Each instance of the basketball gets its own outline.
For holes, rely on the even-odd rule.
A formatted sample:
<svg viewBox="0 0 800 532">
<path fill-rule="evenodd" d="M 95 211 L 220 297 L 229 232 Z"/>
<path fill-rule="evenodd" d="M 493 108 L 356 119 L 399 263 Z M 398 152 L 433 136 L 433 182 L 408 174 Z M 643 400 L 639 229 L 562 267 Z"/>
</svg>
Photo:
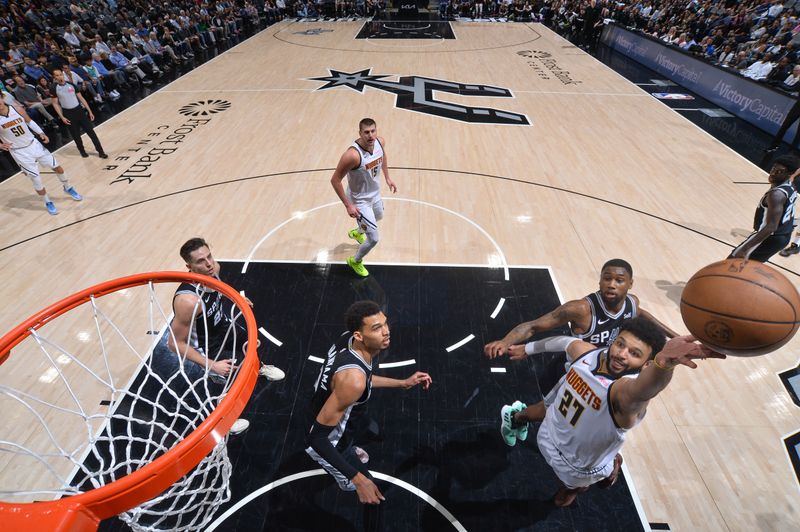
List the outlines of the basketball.
<svg viewBox="0 0 800 532">
<path fill-rule="evenodd" d="M 800 325 L 800 296 L 792 283 L 779 272 L 763 263 L 738 259 L 729 259 L 706 266 L 693 275 L 685 287 L 681 296 L 680 309 L 684 323 L 691 333 L 705 345 L 727 355 L 745 357 L 762 355 L 774 351 L 787 343 L 794 335 Z"/>
</svg>

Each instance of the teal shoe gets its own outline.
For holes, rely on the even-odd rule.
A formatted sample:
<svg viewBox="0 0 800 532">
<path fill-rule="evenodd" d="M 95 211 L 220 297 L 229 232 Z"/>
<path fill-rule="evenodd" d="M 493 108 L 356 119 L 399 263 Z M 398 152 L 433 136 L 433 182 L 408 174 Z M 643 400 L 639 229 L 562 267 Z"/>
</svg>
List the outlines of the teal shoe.
<svg viewBox="0 0 800 532">
<path fill-rule="evenodd" d="M 517 400 L 510 406 L 513 410 L 512 417 L 512 426 L 516 433 L 516 438 L 520 441 L 525 441 L 528 436 L 528 422 L 525 422 L 514 427 L 513 418 L 513 413 L 520 412 L 528 407 L 527 405 Z"/>
<path fill-rule="evenodd" d="M 504 405 L 501 409 L 501 420 L 500 433 L 507 446 L 515 446 L 517 439 L 516 431 L 513 427 L 513 415 L 516 411 L 512 405 Z"/>
</svg>

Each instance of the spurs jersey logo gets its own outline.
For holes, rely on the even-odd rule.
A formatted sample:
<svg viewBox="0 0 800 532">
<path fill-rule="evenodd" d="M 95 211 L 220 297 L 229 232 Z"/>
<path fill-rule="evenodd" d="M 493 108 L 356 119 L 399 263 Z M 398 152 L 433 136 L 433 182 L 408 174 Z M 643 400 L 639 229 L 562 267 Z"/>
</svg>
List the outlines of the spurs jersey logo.
<svg viewBox="0 0 800 532">
<path fill-rule="evenodd" d="M 364 86 L 395 94 L 397 108 L 418 112 L 469 123 L 475 123 L 509 125 L 531 125 L 526 115 L 487 107 L 475 107 L 440 101 L 434 98 L 434 90 L 464 96 L 501 97 L 514 97 L 510 90 L 500 87 L 486 85 L 470 84 L 417 76 L 399 76 L 398 81 L 383 80 L 390 75 L 370 75 L 370 68 L 352 73 L 329 69 L 330 76 L 313 78 L 308 80 L 327 82 L 316 90 L 345 87 L 364 93 Z"/>
</svg>

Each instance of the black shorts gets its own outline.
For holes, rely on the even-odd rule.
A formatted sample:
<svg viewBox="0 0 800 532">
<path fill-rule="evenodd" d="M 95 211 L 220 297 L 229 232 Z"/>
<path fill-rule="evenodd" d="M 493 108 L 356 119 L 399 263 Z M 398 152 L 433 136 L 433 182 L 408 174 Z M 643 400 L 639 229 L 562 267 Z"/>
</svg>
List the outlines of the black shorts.
<svg viewBox="0 0 800 532">
<path fill-rule="evenodd" d="M 766 239 L 750 254 L 749 259 L 761 262 L 765 262 L 788 245 L 791 240 L 791 233 L 779 235 L 771 235 Z M 731 253 L 735 253 L 741 246 L 741 244 Z"/>
</svg>

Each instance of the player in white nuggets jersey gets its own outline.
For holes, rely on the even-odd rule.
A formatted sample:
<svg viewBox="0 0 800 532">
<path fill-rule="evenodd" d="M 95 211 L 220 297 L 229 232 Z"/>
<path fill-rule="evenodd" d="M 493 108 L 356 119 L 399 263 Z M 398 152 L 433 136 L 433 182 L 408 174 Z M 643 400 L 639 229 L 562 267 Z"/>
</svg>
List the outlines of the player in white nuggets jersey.
<svg viewBox="0 0 800 532">
<path fill-rule="evenodd" d="M 41 179 L 39 164 L 45 165 L 53 169 L 61 182 L 65 192 L 77 201 L 82 200 L 82 196 L 71 186 L 63 168 L 58 164 L 53 154 L 44 147 L 42 142 L 48 143 L 49 139 L 38 125 L 21 109 L 14 106 L 9 106 L 0 98 L 0 149 L 8 151 L 24 173 L 30 178 L 37 193 L 43 199 L 46 208 L 51 215 L 55 215 L 58 211 L 49 197 Z M 34 134 L 39 136 L 42 141 L 37 140 Z"/>
<path fill-rule="evenodd" d="M 616 480 L 622 463 L 621 450 L 627 431 L 637 425 L 645 415 L 648 402 L 668 385 L 675 367 L 682 364 L 695 369 L 694 359 L 725 357 L 697 343 L 692 336 L 677 337 L 666 343 L 662 330 L 650 320 L 640 317 L 623 322 L 619 335 L 609 347 L 598 347 L 573 337 L 553 337 L 524 345 L 524 353 L 531 354 L 564 350 L 573 363 L 555 388 L 540 402 L 529 407 L 519 401 L 501 408 L 501 434 L 508 446 L 527 438 L 528 423 L 542 421 L 536 440 L 544 458 L 563 484 L 554 498 L 554 503 L 561 508 L 573 503 L 578 493 L 595 484 L 609 488 Z"/>
<path fill-rule="evenodd" d="M 381 186 L 380 179 L 381 171 L 389 188 L 395 194 L 398 189 L 389 176 L 385 148 L 385 140 L 377 135 L 376 122 L 368 117 L 359 121 L 359 136 L 341 157 L 331 178 L 331 184 L 345 207 L 349 216 L 357 219 L 358 227 L 349 232 L 348 236 L 359 243 L 359 247 L 354 256 L 348 257 L 347 264 L 359 275 L 366 278 L 369 274 L 362 261 L 365 255 L 377 245 L 379 238 L 377 222 L 383 218 L 384 207 L 380 192 Z M 343 187 L 342 181 L 346 175 L 348 182 L 347 192 Z"/>
</svg>

